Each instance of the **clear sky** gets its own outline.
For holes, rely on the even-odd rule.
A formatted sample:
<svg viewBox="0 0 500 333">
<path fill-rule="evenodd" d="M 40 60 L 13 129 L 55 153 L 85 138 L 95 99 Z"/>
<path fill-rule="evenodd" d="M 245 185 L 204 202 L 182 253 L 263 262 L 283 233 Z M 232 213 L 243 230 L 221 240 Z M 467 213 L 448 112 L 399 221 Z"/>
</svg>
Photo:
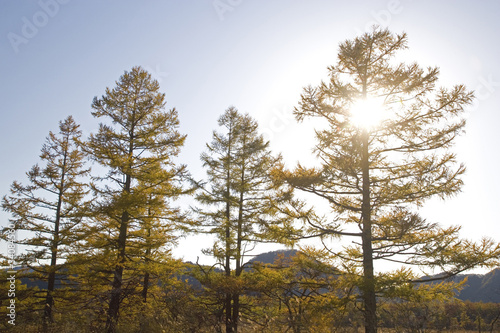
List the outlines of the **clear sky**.
<svg viewBox="0 0 500 333">
<path fill-rule="evenodd" d="M 90 115 L 90 105 L 94 96 L 100 96 L 126 71 L 137 65 L 147 68 L 159 82 L 166 95 L 169 108 L 174 107 L 179 111 L 182 132 L 189 135 L 180 160 L 188 165 L 193 175 L 199 178 L 204 176 L 199 157 L 217 124 L 216 119 L 231 104 L 256 118 L 275 152 L 281 152 L 290 166 L 299 161 L 307 165 L 313 142 L 311 129 L 295 123 L 291 109 L 298 103 L 303 86 L 318 84 L 326 75 L 326 67 L 335 63 L 339 43 L 369 30 L 374 23 L 386 27 L 396 33 L 408 32 L 410 50 L 404 54 L 405 58 L 425 66 L 440 66 L 441 84 L 445 86 L 462 83 L 475 90 L 478 98 L 469 115 L 467 133 L 458 141 L 455 151 L 468 168 L 462 193 L 446 202 L 436 201 L 429 203 L 421 212 L 428 220 L 440 222 L 444 225 L 459 224 L 463 226 L 463 237 L 478 239 L 484 235 L 500 240 L 500 220 L 496 212 L 500 201 L 500 187 L 498 145 L 500 141 L 500 44 L 497 39 L 500 29 L 500 1 L 446 1 L 386 0 L 380 1 L 276 0 L 0 0 L 0 151 L 1 161 L 0 195 L 7 194 L 12 180 L 25 181 L 24 173 L 37 163 L 41 145 L 50 130 L 57 131 L 58 121 L 72 114 L 86 135 L 97 128 L 98 121 Z M 174 254 L 195 261 L 201 247 L 210 246 L 210 241 L 202 237 L 183 240 Z M 8 214 L 0 212 L 0 225 L 7 225 Z"/>
</svg>

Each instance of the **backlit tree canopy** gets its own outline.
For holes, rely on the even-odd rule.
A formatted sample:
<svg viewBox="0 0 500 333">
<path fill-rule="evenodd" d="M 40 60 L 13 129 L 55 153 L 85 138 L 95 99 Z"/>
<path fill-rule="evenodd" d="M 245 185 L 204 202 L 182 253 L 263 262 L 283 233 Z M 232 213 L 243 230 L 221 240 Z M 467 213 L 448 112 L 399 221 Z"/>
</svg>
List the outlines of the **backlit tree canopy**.
<svg viewBox="0 0 500 333">
<path fill-rule="evenodd" d="M 426 220 L 418 214 L 418 209 L 428 199 L 435 197 L 446 198 L 460 191 L 465 167 L 457 162 L 456 155 L 450 151 L 456 137 L 462 133 L 465 125 L 464 108 L 472 102 L 473 94 L 462 85 L 446 88 L 437 87 L 439 70 L 435 68 L 421 68 L 417 63 L 407 64 L 396 62 L 395 55 L 408 47 L 406 34 L 395 35 L 387 30 L 375 29 L 371 32 L 340 44 L 337 64 L 328 67 L 329 79 L 318 86 L 305 88 L 300 104 L 294 111 L 299 122 L 308 117 L 320 117 L 324 125 L 316 130 L 317 143 L 314 150 L 320 162 L 317 168 L 305 168 L 300 165 L 293 171 L 285 171 L 281 174 L 293 187 L 316 195 L 329 203 L 334 214 L 324 217 L 312 213 L 306 217 L 309 233 L 324 239 L 331 236 L 353 236 L 356 240 L 333 257 L 359 269 L 367 332 L 376 331 L 376 296 L 387 290 L 400 287 L 419 276 L 407 268 L 390 275 L 375 275 L 374 261 L 381 260 L 440 269 L 448 274 L 454 274 L 478 265 L 494 263 L 489 260 L 499 254 L 499 247 L 488 239 L 475 243 L 458 238 L 459 227 L 443 228 Z"/>
</svg>

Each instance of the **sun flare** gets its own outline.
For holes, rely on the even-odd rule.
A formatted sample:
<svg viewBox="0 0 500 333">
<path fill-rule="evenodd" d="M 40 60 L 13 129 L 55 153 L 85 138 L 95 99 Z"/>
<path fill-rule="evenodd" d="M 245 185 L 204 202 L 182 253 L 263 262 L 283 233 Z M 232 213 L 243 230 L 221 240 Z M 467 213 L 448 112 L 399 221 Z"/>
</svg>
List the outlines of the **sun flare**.
<svg viewBox="0 0 500 333">
<path fill-rule="evenodd" d="M 384 120 L 387 115 L 382 100 L 375 98 L 370 97 L 358 100 L 351 105 L 350 112 L 351 115 L 350 120 L 353 125 L 359 128 L 369 129 L 377 126 Z"/>
</svg>

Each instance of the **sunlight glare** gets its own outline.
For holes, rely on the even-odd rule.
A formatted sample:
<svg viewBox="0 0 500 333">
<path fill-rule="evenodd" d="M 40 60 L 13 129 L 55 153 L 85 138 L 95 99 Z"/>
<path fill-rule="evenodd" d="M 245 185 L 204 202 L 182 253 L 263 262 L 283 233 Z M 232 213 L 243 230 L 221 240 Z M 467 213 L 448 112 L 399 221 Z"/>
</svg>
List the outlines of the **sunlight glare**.
<svg viewBox="0 0 500 333">
<path fill-rule="evenodd" d="M 359 128 L 369 129 L 378 126 L 385 118 L 387 116 L 385 111 L 386 111 L 381 100 L 376 98 L 369 97 L 367 98 L 358 100 L 353 103 L 350 109 L 351 116 L 350 120 L 353 125 Z"/>
</svg>

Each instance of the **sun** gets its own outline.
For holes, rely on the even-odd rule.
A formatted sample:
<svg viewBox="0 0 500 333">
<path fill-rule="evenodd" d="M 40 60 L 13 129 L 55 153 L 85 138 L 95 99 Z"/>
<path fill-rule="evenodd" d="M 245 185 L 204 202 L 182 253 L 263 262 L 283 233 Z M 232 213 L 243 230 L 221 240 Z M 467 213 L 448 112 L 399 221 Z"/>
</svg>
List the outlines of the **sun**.
<svg viewBox="0 0 500 333">
<path fill-rule="evenodd" d="M 350 110 L 350 122 L 356 127 L 364 129 L 371 129 L 378 126 L 387 116 L 387 111 L 382 100 L 378 98 L 368 97 L 366 98 L 357 100 L 351 105 Z"/>
</svg>

